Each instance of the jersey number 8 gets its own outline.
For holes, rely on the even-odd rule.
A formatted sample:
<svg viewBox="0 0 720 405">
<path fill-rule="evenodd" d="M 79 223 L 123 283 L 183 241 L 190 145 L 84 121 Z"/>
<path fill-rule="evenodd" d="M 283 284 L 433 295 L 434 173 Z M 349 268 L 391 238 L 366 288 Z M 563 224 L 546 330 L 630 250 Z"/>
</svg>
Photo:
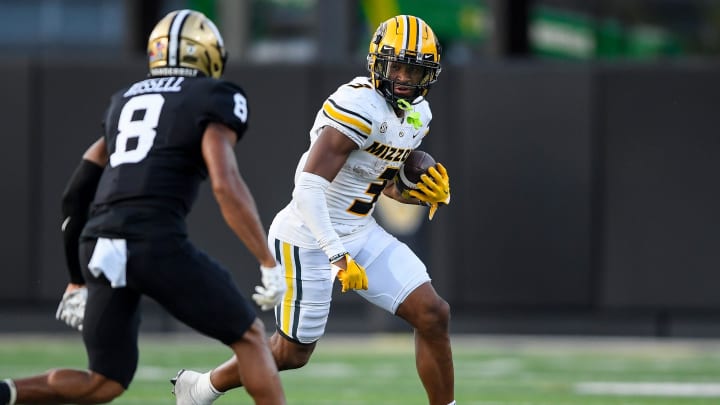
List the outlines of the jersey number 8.
<svg viewBox="0 0 720 405">
<path fill-rule="evenodd" d="M 144 159 L 152 147 L 156 134 L 155 130 L 158 124 L 162 108 L 165 100 L 163 96 L 159 94 L 147 94 L 131 98 L 124 106 L 120 114 L 118 122 L 118 132 L 115 144 L 115 150 L 110 156 L 110 164 L 112 168 L 122 164 L 131 163 L 136 163 Z M 126 149 L 131 138 L 137 138 L 137 146 L 131 150 Z M 142 120 L 134 120 L 132 119 L 136 111 L 145 111 Z"/>
</svg>

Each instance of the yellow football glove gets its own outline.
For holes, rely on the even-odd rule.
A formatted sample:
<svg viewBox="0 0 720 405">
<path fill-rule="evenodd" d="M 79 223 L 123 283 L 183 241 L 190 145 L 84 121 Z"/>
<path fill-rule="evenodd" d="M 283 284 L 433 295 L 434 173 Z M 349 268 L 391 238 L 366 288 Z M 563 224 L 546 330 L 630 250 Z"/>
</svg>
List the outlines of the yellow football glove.
<svg viewBox="0 0 720 405">
<path fill-rule="evenodd" d="M 345 269 L 340 268 L 337 274 L 337 277 L 340 281 L 342 285 L 342 291 L 343 293 L 349 290 L 356 290 L 360 289 L 364 290 L 368 290 L 368 281 L 365 269 L 352 258 L 349 254 L 345 254 L 346 265 Z"/>
<path fill-rule="evenodd" d="M 424 173 L 421 177 L 421 181 L 417 183 L 418 190 L 410 190 L 407 194 L 429 205 L 429 218 L 431 221 L 440 204 L 449 204 L 451 196 L 450 191 L 449 177 L 446 169 L 441 163 L 437 163 L 435 167 L 431 167 L 427 170 L 430 175 Z"/>
</svg>

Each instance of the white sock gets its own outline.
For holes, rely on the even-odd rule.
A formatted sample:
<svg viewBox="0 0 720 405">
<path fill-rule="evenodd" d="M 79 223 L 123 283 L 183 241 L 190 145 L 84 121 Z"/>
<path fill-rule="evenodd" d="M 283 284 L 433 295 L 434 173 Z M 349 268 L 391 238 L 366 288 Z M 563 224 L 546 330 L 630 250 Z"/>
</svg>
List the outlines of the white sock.
<svg viewBox="0 0 720 405">
<path fill-rule="evenodd" d="M 5 379 L 4 381 L 7 385 L 9 388 L 10 394 L 10 398 L 8 404 L 9 405 L 15 405 L 15 403 L 17 396 L 17 391 L 14 382 L 10 379 Z"/>
<path fill-rule="evenodd" d="M 220 397 L 224 393 L 217 390 L 212 384 L 210 380 L 210 370 L 200 376 L 193 388 L 193 397 L 201 403 L 212 403 Z"/>
<path fill-rule="evenodd" d="M 456 401 L 453 400 L 452 402 L 447 405 L 456 405 Z"/>
</svg>

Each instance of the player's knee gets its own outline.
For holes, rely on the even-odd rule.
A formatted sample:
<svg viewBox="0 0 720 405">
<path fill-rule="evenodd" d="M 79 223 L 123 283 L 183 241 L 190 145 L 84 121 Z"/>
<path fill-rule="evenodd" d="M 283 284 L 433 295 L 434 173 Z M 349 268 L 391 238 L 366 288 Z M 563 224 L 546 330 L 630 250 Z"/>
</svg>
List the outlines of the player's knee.
<svg viewBox="0 0 720 405">
<path fill-rule="evenodd" d="M 296 351 L 285 352 L 281 358 L 276 358 L 277 363 L 280 370 L 284 370 L 295 369 L 300 368 L 304 366 L 308 363 L 311 356 L 310 352 L 296 350 Z"/>
<path fill-rule="evenodd" d="M 415 325 L 417 329 L 438 332 L 445 332 L 449 329 L 450 313 L 450 307 L 449 303 L 437 295 L 436 299 L 433 300 L 424 305 L 420 312 L 419 321 L 417 325 Z"/>
<path fill-rule="evenodd" d="M 309 344 L 300 344 L 286 339 L 275 333 L 270 340 L 271 349 L 279 370 L 285 370 L 301 368 L 307 364 L 314 350 L 315 343 Z"/>
<path fill-rule="evenodd" d="M 303 345 L 288 340 L 275 333 L 269 340 L 269 344 L 272 355 L 279 370 L 284 370 L 300 368 L 307 364 L 312 353 L 315 345 Z M 250 342 L 254 345 L 267 345 L 268 341 L 265 337 L 263 322 L 257 319 L 243 337 L 246 342 Z"/>
</svg>

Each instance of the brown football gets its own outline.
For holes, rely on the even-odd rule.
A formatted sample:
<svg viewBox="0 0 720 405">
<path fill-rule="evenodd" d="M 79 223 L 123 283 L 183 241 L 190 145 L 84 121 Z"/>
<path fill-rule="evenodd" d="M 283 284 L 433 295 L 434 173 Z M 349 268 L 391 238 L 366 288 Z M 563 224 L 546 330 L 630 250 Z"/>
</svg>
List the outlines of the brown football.
<svg viewBox="0 0 720 405">
<path fill-rule="evenodd" d="M 417 189 L 416 185 L 420 180 L 421 175 L 426 173 L 428 169 L 436 164 L 435 160 L 429 153 L 419 150 L 413 150 L 408 156 L 408 157 L 400 169 L 396 183 L 396 186 L 400 192 L 409 189 Z"/>
</svg>

